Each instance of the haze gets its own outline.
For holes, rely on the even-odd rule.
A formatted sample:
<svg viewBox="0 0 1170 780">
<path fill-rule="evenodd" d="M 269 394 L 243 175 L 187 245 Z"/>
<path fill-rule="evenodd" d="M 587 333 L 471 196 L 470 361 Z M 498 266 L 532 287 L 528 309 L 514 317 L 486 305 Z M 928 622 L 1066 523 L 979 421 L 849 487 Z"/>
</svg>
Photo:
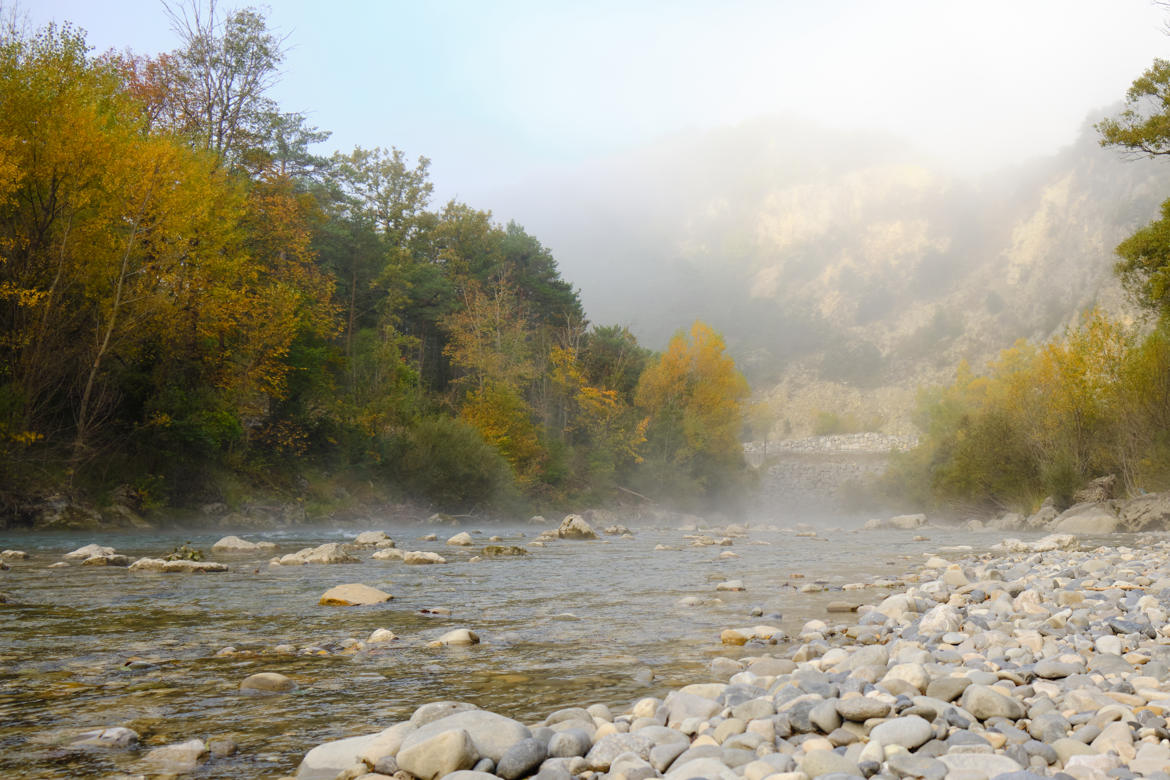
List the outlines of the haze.
<svg viewBox="0 0 1170 780">
<path fill-rule="evenodd" d="M 503 218 L 523 218 L 523 199 L 508 198 L 507 213 L 492 197 L 552 168 L 577 165 L 681 131 L 715 128 L 770 114 L 790 115 L 831 127 L 889 132 L 964 172 L 975 172 L 1049 153 L 1070 142 L 1087 113 L 1119 99 L 1136 74 L 1167 49 L 1163 11 L 1146 0 L 940 3 L 927 0 L 874 3 L 731 2 L 553 3 L 544 2 L 334 3 L 282 0 L 269 9 L 271 25 L 289 34 L 290 53 L 275 97 L 288 110 L 306 111 L 319 126 L 334 132 L 328 148 L 383 145 L 430 157 L 439 194 L 493 209 Z M 68 20 L 85 29 L 95 49 L 126 48 L 149 55 L 177 46 L 159 0 L 45 0 L 25 8 L 34 24 Z"/>
<path fill-rule="evenodd" d="M 686 316 L 703 316 L 725 333 L 740 359 L 759 346 L 770 365 L 823 344 L 830 329 L 862 327 L 844 339 L 873 339 L 873 324 L 865 318 L 877 289 L 918 296 L 909 322 L 891 326 L 898 339 L 953 301 L 981 300 L 1002 270 L 983 264 L 982 281 L 955 286 L 969 268 L 1009 252 L 1032 201 L 1067 172 L 1117 154 L 1096 149 L 1087 127 L 1118 104 L 1132 80 L 1168 49 L 1165 8 L 1144 0 L 957 3 L 902 2 L 561 3 L 276 3 L 265 13 L 272 27 L 287 34 L 289 52 L 274 99 L 333 133 L 321 151 L 380 145 L 431 158 L 436 204 L 453 197 L 523 225 L 554 251 L 566 278 L 578 287 L 591 320 L 628 324 L 651 346 L 660 347 Z M 27 10 L 32 24 L 68 20 L 85 29 L 95 49 L 125 48 L 150 56 L 178 46 L 159 0 L 127 0 L 99 5 L 83 0 L 49 0 Z M 1040 291 L 1063 299 L 1069 311 L 1093 299 L 1111 264 L 1111 242 L 1151 215 L 1156 200 L 1147 197 L 1101 231 L 1100 241 L 1073 243 L 1084 281 L 1075 291 Z M 882 269 L 896 258 L 873 248 L 866 236 L 918 229 L 927 225 L 903 267 L 936 279 L 925 293 L 919 283 Z M 1017 336 L 1042 336 L 1065 321 L 1053 315 L 983 338 L 990 350 Z M 1027 161 L 1054 158 L 1065 152 L 1051 182 L 1026 184 Z M 803 238 L 795 243 L 769 235 L 778 208 Z M 1057 224 L 1034 253 L 1039 268 L 1061 243 Z M 811 268 L 826 269 L 853 288 L 807 283 Z M 1019 207 L 1007 217 L 991 216 L 1011 197 Z M 819 311 L 795 313 L 815 294 Z M 889 357 L 896 338 L 874 346 Z M 1002 235 L 1000 243 L 963 237 Z M 864 268 L 856 258 L 877 252 Z M 810 214 L 810 201 L 829 211 Z"/>
</svg>

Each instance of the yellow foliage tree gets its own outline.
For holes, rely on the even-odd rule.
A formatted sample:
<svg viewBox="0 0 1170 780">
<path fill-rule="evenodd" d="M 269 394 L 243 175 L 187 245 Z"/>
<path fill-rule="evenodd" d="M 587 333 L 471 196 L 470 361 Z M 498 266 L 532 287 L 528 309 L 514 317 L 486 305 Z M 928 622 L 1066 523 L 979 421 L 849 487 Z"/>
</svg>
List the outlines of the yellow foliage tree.
<svg viewBox="0 0 1170 780">
<path fill-rule="evenodd" d="M 635 396 L 636 402 L 646 413 L 648 451 L 659 464 L 669 464 L 687 474 L 701 489 L 709 490 L 732 469 L 742 466 L 743 458 L 739 437 L 743 419 L 743 403 L 750 393 L 749 386 L 725 351 L 725 344 L 721 336 L 703 322 L 695 321 L 688 334 L 675 334 L 663 355 L 646 367 L 639 381 Z"/>
</svg>

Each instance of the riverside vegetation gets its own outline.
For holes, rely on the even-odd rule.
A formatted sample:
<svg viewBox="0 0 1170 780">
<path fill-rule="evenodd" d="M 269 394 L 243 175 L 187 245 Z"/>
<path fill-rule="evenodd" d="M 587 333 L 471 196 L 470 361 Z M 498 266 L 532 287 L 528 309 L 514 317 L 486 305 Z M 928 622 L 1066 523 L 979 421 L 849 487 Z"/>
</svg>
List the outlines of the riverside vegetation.
<svg viewBox="0 0 1170 780">
<path fill-rule="evenodd" d="M 571 516 L 527 543 L 528 554 L 488 562 L 468 548 L 466 531 L 446 540 L 450 564 L 417 566 L 381 553 L 397 549 L 394 538 L 376 531 L 282 556 L 276 545 L 225 537 L 210 548 L 230 562 L 201 574 L 144 557 L 131 568 L 111 549 L 91 544 L 60 557 L 60 537 L 32 552 L 4 550 L 9 608 L 37 621 L 37 595 L 85 582 L 101 591 L 113 582 L 130 597 L 123 611 L 137 614 L 140 595 L 152 599 L 151 620 L 191 620 L 193 609 L 211 608 L 230 628 L 206 621 L 198 641 L 157 643 L 121 662 L 129 646 L 138 649 L 149 626 L 135 622 L 127 649 L 74 659 L 50 637 L 35 658 L 14 647 L 0 681 L 0 705 L 23 704 L 47 719 L 13 719 L 3 728 L 5 771 L 17 778 L 117 770 L 124 778 L 167 776 L 274 777 L 295 765 L 296 780 L 494 780 L 640 779 L 801 780 L 820 777 L 941 778 L 1166 777 L 1170 762 L 1170 603 L 1170 546 L 1164 532 L 1118 537 L 1035 534 L 1024 540 L 890 519 L 887 529 L 822 531 L 761 525 L 607 528 L 608 545 L 582 517 Z M 420 610 L 448 581 L 511 576 L 517 589 L 577 588 L 579 581 L 533 585 L 525 572 L 593 563 L 596 554 L 631 565 L 596 580 L 598 591 L 573 601 L 587 619 L 542 609 L 502 621 L 500 592 L 473 584 L 474 600 L 459 607 Z M 574 645 L 574 666 L 606 665 L 590 688 L 542 709 L 525 691 L 542 689 L 539 675 L 516 673 L 539 645 L 518 646 L 509 626 L 541 618 L 538 637 L 560 625 L 596 636 L 595 608 L 613 615 L 618 641 Z M 667 636 L 711 655 L 704 671 L 687 671 L 685 683 L 631 695 L 654 681 L 655 672 L 614 654 L 632 639 L 644 654 Z M 455 670 L 437 691 L 447 698 L 402 701 L 387 692 L 409 690 L 417 661 Z M 395 567 L 407 610 L 393 609 L 393 594 L 355 584 L 321 586 L 387 565 Z M 250 603 L 239 625 L 230 604 L 248 598 L 232 580 L 297 596 Z M 311 714 L 317 729 L 339 737 L 318 745 L 289 743 Z M 841 561 L 840 549 L 900 558 L 878 567 Z M 170 590 L 228 597 L 163 602 L 157 578 L 168 578 Z M 294 609 L 280 635 L 252 612 Z M 502 660 L 500 686 L 483 685 L 475 670 Z M 701 560 L 717 568 L 700 594 L 694 572 Z M 60 662 L 54 680 L 32 679 L 28 671 Z M 321 641 L 320 631 L 365 629 L 340 641 Z M 777 578 L 777 565 L 812 564 L 810 571 Z M 126 618 L 109 608 L 99 620 L 112 629 Z M 547 650 L 561 667 L 566 645 L 554 642 Z M 627 606 L 614 611 L 613 579 Z M 698 646 L 684 638 L 698 629 L 708 635 Z M 662 579 L 691 587 L 663 593 Z"/>
<path fill-rule="evenodd" d="M 1076 490 L 1091 479 L 1108 473 L 1120 477 L 1125 492 L 1134 495 L 1170 486 L 1170 199 L 1161 206 L 1161 216 L 1118 245 L 1116 271 L 1142 314 L 1135 322 L 1111 317 L 1098 310 L 1089 311 L 1061 337 L 1040 345 L 1023 341 L 1004 351 L 979 374 L 963 361 L 951 386 L 921 391 L 916 422 L 923 434 L 920 447 L 897 456 L 882 485 L 886 493 L 930 507 L 1011 508 L 1026 514 L 1035 511 L 1047 496 L 1061 508 L 1071 504 Z M 1103 146 L 1117 146 L 1132 154 L 1160 158 L 1170 153 L 1170 61 L 1158 60 L 1130 87 L 1123 112 L 1096 125 Z"/>
<path fill-rule="evenodd" d="M 459 202 L 434 206 L 426 158 L 410 161 L 398 149 L 362 148 L 321 157 L 311 150 L 329 136 L 267 97 L 282 62 L 282 40 L 254 9 L 217 14 L 215 4 L 171 8 L 182 48 L 154 58 L 90 51 L 78 29 L 51 25 L 31 34 L 11 26 L 0 31 L 0 521 L 36 525 L 49 496 L 142 510 L 229 502 L 264 493 L 303 498 L 311 511 L 344 502 L 347 491 L 426 501 L 451 510 L 611 498 L 618 487 L 681 500 L 737 496 L 745 474 L 739 448 L 740 406 L 749 391 L 716 332 L 698 321 L 655 356 L 621 326 L 588 325 L 575 289 L 560 277 L 553 254 L 517 224 L 496 224 L 489 213 Z"/>
</svg>

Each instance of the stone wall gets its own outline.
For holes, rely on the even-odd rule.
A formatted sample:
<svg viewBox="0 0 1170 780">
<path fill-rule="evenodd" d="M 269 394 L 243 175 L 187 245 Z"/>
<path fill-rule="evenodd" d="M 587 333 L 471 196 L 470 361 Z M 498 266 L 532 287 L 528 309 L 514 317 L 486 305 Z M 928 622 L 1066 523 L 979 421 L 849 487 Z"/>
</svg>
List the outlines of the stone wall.
<svg viewBox="0 0 1170 780">
<path fill-rule="evenodd" d="M 892 452 L 905 451 L 916 444 L 916 438 L 875 433 L 812 437 L 768 444 L 766 466 L 762 442 L 753 442 L 745 445 L 745 454 L 750 464 L 760 470 L 760 510 L 772 514 L 792 515 L 809 514 L 837 514 L 847 511 L 846 500 L 850 486 L 859 486 L 877 477 L 885 470 Z"/>
</svg>

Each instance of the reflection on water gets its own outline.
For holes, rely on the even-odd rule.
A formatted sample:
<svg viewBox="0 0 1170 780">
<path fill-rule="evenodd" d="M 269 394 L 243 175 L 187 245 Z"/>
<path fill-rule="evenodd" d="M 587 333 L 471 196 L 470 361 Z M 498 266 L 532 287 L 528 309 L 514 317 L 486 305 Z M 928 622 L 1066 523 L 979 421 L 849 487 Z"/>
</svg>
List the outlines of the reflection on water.
<svg viewBox="0 0 1170 780">
<path fill-rule="evenodd" d="M 985 547 L 996 537 L 930 530 L 930 541 L 914 542 L 912 532 L 822 532 L 818 539 L 776 530 L 755 530 L 729 547 L 692 547 L 677 529 L 635 529 L 636 538 L 553 543 L 525 557 L 469 560 L 496 533 L 508 544 L 523 544 L 541 530 L 530 526 L 489 527 L 470 549 L 444 546 L 449 529 L 383 526 L 403 548 L 439 551 L 451 563 L 421 567 L 365 558 L 361 564 L 268 567 L 267 556 L 222 556 L 232 569 L 226 574 L 157 574 L 98 567 L 49 568 L 62 554 L 95 540 L 132 557 L 161 556 L 185 540 L 206 551 L 223 534 L 23 535 L 0 536 L 0 548 L 24 549 L 33 555 L 0 575 L 5 630 L 0 638 L 0 773 L 5 777 L 64 777 L 130 770 L 142 752 L 83 752 L 62 747 L 75 732 L 120 724 L 136 730 L 148 746 L 228 735 L 241 745 L 238 754 L 207 764 L 195 777 L 276 777 L 292 771 L 306 750 L 322 741 L 377 730 L 405 717 L 423 702 L 444 699 L 463 700 L 529 722 L 562 707 L 601 702 L 618 706 L 706 677 L 705 666 L 715 654 L 759 654 L 762 647 L 726 648 L 718 643 L 723 627 L 777 623 L 794 634 L 809 617 L 825 617 L 826 602 L 841 598 L 840 585 L 900 573 L 941 545 L 969 543 Z M 393 593 L 395 600 L 375 607 L 320 607 L 316 601 L 329 586 L 361 582 Z M 241 534 L 247 539 L 277 541 L 281 554 L 319 543 L 352 539 L 360 529 Z M 279 671 L 300 685 L 291 695 L 264 698 L 239 695 L 239 681 L 258 671 Z M 472 627 L 484 642 L 469 648 L 429 649 L 425 644 L 454 627 Z M 393 630 L 401 639 L 355 652 L 345 640 L 364 639 L 378 627 Z M 716 581 L 743 579 L 746 592 L 715 592 Z M 796 586 L 817 580 L 831 588 L 822 594 L 800 593 Z M 680 598 L 698 595 L 709 601 L 700 606 L 678 606 Z M 452 610 L 448 617 L 420 613 L 436 606 Z M 275 653 L 277 645 L 294 645 L 297 653 Z M 642 682 L 647 667 L 655 674 L 651 684 Z M 419 541 L 434 530 L 441 541 Z M 740 557 L 719 558 L 728 549 Z"/>
</svg>

